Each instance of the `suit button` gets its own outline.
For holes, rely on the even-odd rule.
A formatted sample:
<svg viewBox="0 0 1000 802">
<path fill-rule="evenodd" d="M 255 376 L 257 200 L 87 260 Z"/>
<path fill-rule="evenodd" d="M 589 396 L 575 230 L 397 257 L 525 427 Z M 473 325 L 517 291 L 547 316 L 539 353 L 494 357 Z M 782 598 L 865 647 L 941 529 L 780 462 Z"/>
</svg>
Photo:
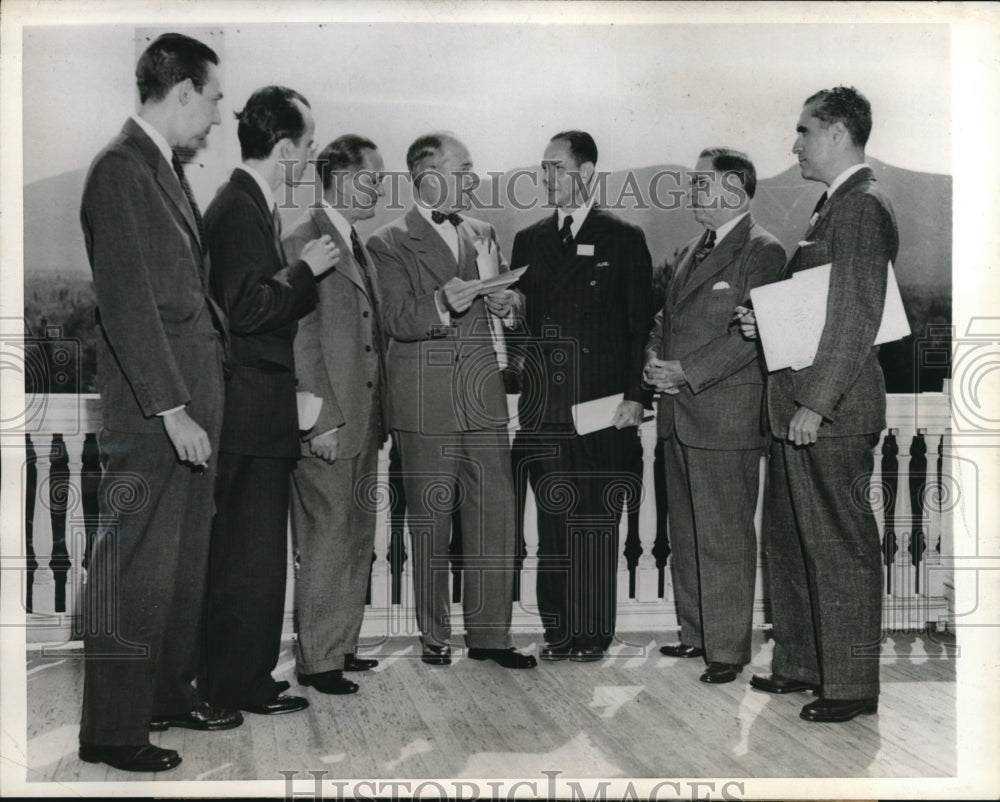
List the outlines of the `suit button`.
<svg viewBox="0 0 1000 802">
<path fill-rule="evenodd" d="M 372 348 L 370 345 L 366 345 L 365 347 L 365 351 L 367 352 L 371 352 Z"/>
<path fill-rule="evenodd" d="M 373 382 L 369 381 L 366 384 L 368 389 L 373 387 Z"/>
<path fill-rule="evenodd" d="M 364 318 L 368 318 L 369 316 L 369 312 L 366 310 L 362 312 L 363 319 Z"/>
<path fill-rule="evenodd" d="M 596 280 L 591 280 L 590 282 L 590 286 L 596 286 L 597 283 Z"/>
</svg>

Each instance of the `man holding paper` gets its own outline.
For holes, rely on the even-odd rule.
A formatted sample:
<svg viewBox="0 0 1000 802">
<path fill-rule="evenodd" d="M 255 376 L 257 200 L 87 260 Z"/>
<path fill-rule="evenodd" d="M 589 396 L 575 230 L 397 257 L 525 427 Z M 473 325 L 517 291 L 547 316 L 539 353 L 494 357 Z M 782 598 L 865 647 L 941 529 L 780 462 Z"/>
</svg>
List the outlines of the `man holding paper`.
<svg viewBox="0 0 1000 802">
<path fill-rule="evenodd" d="M 734 681 L 750 657 L 757 545 L 754 521 L 759 488 L 760 456 L 767 440 L 761 416 L 764 378 L 754 342 L 744 339 L 732 318 L 732 306 L 747 299 L 751 288 L 777 280 L 787 257 L 778 240 L 752 220 L 749 207 L 756 188 L 756 169 L 746 154 L 726 147 L 703 150 L 690 179 L 693 214 L 707 231 L 687 244 L 679 255 L 647 345 L 646 381 L 660 391 L 657 419 L 658 435 L 665 440 L 665 467 L 671 547 L 671 572 L 682 642 L 661 647 L 660 652 L 670 657 L 705 658 L 708 665 L 700 681 L 717 684 Z"/>
<path fill-rule="evenodd" d="M 612 641 L 615 627 L 619 522 L 625 497 L 637 504 L 641 482 L 641 447 L 636 431 L 650 394 L 641 387 L 645 345 L 654 314 L 651 260 L 642 230 L 595 205 L 592 189 L 598 153 L 594 139 L 584 131 L 564 131 L 551 139 L 543 155 L 544 181 L 556 211 L 516 234 L 511 258 L 515 267 L 528 266 L 517 288 L 524 294 L 527 340 L 523 346 L 519 415 L 520 429 L 514 445 L 517 471 L 526 471 L 538 504 L 538 554 L 537 599 L 546 639 L 542 660 L 599 661 Z M 592 400 L 596 421 L 581 413 L 574 419 L 574 406 Z"/>
<path fill-rule="evenodd" d="M 492 226 L 462 215 L 473 182 L 472 163 L 468 149 L 450 133 L 433 133 L 418 138 L 407 151 L 407 165 L 414 183 L 414 206 L 404 215 L 379 229 L 366 243 L 376 265 L 383 299 L 383 323 L 390 340 L 387 353 L 389 422 L 400 453 L 411 536 L 415 602 L 425 664 L 450 664 L 450 542 L 452 513 L 457 504 L 461 518 L 463 562 L 462 595 L 469 658 L 493 661 L 508 669 L 534 668 L 536 659 L 513 649 L 509 633 L 513 594 L 515 508 L 507 427 L 508 413 L 501 373 L 504 352 L 502 334 L 492 322 L 511 318 L 518 300 L 513 290 L 485 290 L 483 281 L 506 271 Z"/>
<path fill-rule="evenodd" d="M 874 341 L 883 316 L 889 262 L 896 260 L 898 236 L 893 210 L 863 159 L 872 121 L 868 100 L 853 88 L 837 87 L 808 97 L 798 122 L 794 148 L 804 178 L 828 185 L 782 278 L 815 266 L 831 264 L 825 322 L 813 364 L 797 371 L 787 367 L 768 376 L 767 405 L 775 441 L 771 454 L 763 536 L 770 574 L 775 644 L 771 676 L 753 676 L 751 686 L 774 694 L 813 690 L 820 698 L 804 706 L 799 716 L 811 722 L 838 722 L 877 712 L 879 688 L 878 646 L 881 632 L 881 555 L 877 525 L 869 502 L 868 485 L 873 467 L 872 449 L 885 425 L 885 387 Z M 756 336 L 753 313 L 739 309 L 745 335 Z"/>
<path fill-rule="evenodd" d="M 302 214 L 282 241 L 287 261 L 293 264 L 311 241 L 327 235 L 342 255 L 336 269 L 318 281 L 318 307 L 300 321 L 294 343 L 295 369 L 299 392 L 311 392 L 322 401 L 316 421 L 298 420 L 303 434 L 301 456 L 291 476 L 291 526 L 299 567 L 295 586 L 297 675 L 299 683 L 327 694 L 346 694 L 358 691 L 358 685 L 342 676 L 344 671 L 366 671 L 378 665 L 376 660 L 357 657 L 375 534 L 375 509 L 366 501 L 377 470 L 378 449 L 388 436 L 384 418 L 384 334 L 381 328 L 379 296 L 373 266 L 354 224 L 374 216 L 383 188 L 383 160 L 373 141 L 350 133 L 331 141 L 314 162 L 323 191 L 322 203 Z"/>
</svg>

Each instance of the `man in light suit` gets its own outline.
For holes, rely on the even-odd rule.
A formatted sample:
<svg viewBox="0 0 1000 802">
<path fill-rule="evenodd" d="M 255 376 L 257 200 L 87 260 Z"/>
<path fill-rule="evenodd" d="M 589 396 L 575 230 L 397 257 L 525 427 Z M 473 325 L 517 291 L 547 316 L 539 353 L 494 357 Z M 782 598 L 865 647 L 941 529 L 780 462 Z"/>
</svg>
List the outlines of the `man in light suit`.
<svg viewBox="0 0 1000 802">
<path fill-rule="evenodd" d="M 206 633 L 199 684 L 210 699 L 259 714 L 282 714 L 307 708 L 306 699 L 282 694 L 290 684 L 273 680 L 271 673 L 279 656 L 287 570 L 287 527 L 290 473 L 300 452 L 298 431 L 293 346 L 297 321 L 317 304 L 316 279 L 335 265 L 340 253 L 328 235 L 308 242 L 295 262 L 286 262 L 280 240 L 279 191 L 300 178 L 313 151 L 313 119 L 308 103 L 299 93 L 278 85 L 255 90 L 237 117 L 242 163 L 219 189 L 206 214 L 206 237 L 212 257 L 211 289 L 228 315 L 233 354 L 232 374 L 226 381 L 220 464 L 210 559 Z"/>
<path fill-rule="evenodd" d="M 193 152 L 203 147 L 211 127 L 220 123 L 218 57 L 208 46 L 181 34 L 164 34 L 148 46 L 136 68 L 140 109 L 92 163 L 83 192 L 81 220 L 96 292 L 100 330 L 97 351 L 103 425 L 99 438 L 104 472 L 99 495 L 101 524 L 89 564 L 85 609 L 85 675 L 79 756 L 87 762 L 101 762 L 126 771 L 170 770 L 182 761 L 176 751 L 150 745 L 148 731 L 176 726 L 208 730 L 227 729 L 243 723 L 238 711 L 214 708 L 202 701 L 191 683 L 195 675 L 221 417 L 224 325 L 206 290 L 208 268 L 199 212 L 176 151 Z"/>
<path fill-rule="evenodd" d="M 319 302 L 315 310 L 301 320 L 294 344 L 298 392 L 309 392 L 323 400 L 316 423 L 304 433 L 301 458 L 292 474 L 291 522 L 299 566 L 295 590 L 297 631 L 296 658 L 299 681 L 327 694 L 354 693 L 359 685 L 343 678 L 342 671 L 362 671 L 377 667 L 377 660 L 357 657 L 375 533 L 375 510 L 364 501 L 365 485 L 375 481 L 378 450 L 387 437 L 383 409 L 386 391 L 379 295 L 372 263 L 353 224 L 372 217 L 383 191 L 383 160 L 372 140 L 347 134 L 331 142 L 314 162 L 324 192 L 321 206 L 309 209 L 283 239 L 286 256 L 293 263 L 309 242 L 327 235 L 342 254 L 338 267 L 318 283 Z"/>
<path fill-rule="evenodd" d="M 885 385 L 873 342 L 881 323 L 887 284 L 887 264 L 898 255 L 898 232 L 892 208 L 863 159 L 872 121 L 869 101 L 854 88 L 838 87 L 818 92 L 806 100 L 798 124 L 794 148 L 804 178 L 827 184 L 801 243 L 784 270 L 783 279 L 803 269 L 831 264 L 825 323 L 813 365 L 796 372 L 786 368 L 767 376 L 767 408 L 775 441 L 770 458 L 763 537 L 770 577 L 775 645 L 771 676 L 753 676 L 751 686 L 773 694 L 812 690 L 821 697 L 803 707 L 799 716 L 811 722 L 838 722 L 878 711 L 882 584 L 879 534 L 866 489 L 873 469 L 873 448 L 885 423 Z M 740 308 L 745 335 L 757 336 L 753 312 Z"/>
<path fill-rule="evenodd" d="M 415 602 L 425 664 L 450 664 L 449 547 L 453 506 L 460 505 L 463 555 L 462 596 L 469 658 L 493 661 L 509 669 L 534 668 L 536 659 L 513 649 L 509 633 L 513 593 L 515 509 L 507 428 L 508 412 L 490 314 L 506 319 L 514 312 L 515 294 L 508 290 L 484 296 L 477 266 L 477 246 L 498 253 L 493 227 L 460 214 L 468 203 L 472 166 L 469 150 L 452 135 L 443 133 L 421 136 L 408 148 L 407 165 L 414 183 L 414 206 L 404 215 L 379 229 L 366 243 L 377 267 L 383 299 L 383 320 L 388 337 L 389 422 L 400 451 L 412 549 Z"/>
<path fill-rule="evenodd" d="M 594 195 L 586 195 L 596 173 L 597 147 L 589 133 L 565 130 L 551 138 L 543 156 L 544 180 L 556 212 L 517 232 L 512 249 L 512 264 L 529 267 L 517 285 L 524 296 L 527 341 L 524 345 L 518 433 L 514 446 L 516 470 L 527 471 L 538 507 L 538 551 L 537 600 L 546 634 L 542 660 L 599 661 L 614 638 L 620 521 L 625 496 L 637 504 L 641 485 L 641 447 L 636 429 L 651 395 L 641 387 L 645 345 L 654 315 L 651 259 L 642 230 L 596 205 Z M 584 435 L 577 434 L 571 411 L 573 404 L 618 395 L 623 396 L 601 429 Z"/>
<path fill-rule="evenodd" d="M 750 651 L 757 547 L 754 523 L 760 476 L 760 457 L 767 438 L 762 425 L 763 373 L 754 343 L 743 338 L 732 314 L 735 304 L 747 302 L 751 288 L 777 280 L 787 257 L 778 240 L 752 220 L 749 207 L 756 188 L 756 170 L 746 154 L 726 147 L 703 150 L 690 180 L 693 215 L 707 230 L 687 244 L 679 255 L 647 347 L 646 381 L 660 391 L 657 419 L 659 437 L 665 438 L 666 474 L 673 588 L 681 630 L 681 643 L 659 647 L 662 654 L 674 657 L 704 657 L 708 665 L 700 681 L 717 684 L 733 681 L 750 658 Z"/>
</svg>

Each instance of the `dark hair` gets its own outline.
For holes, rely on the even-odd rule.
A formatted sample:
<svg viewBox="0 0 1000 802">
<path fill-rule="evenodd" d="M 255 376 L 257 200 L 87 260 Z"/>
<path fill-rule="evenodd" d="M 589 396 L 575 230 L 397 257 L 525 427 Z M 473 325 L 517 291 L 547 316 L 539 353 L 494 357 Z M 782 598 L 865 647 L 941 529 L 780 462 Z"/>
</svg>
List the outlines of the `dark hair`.
<svg viewBox="0 0 1000 802">
<path fill-rule="evenodd" d="M 726 147 L 713 147 L 704 149 L 699 155 L 699 159 L 711 158 L 713 169 L 727 173 L 736 173 L 748 198 L 753 199 L 755 192 L 757 180 L 755 166 L 745 152 Z"/>
<path fill-rule="evenodd" d="M 208 46 L 188 36 L 176 33 L 167 33 L 160 36 L 149 45 L 140 57 L 136 67 L 136 80 L 139 93 L 140 103 L 162 100 L 175 85 L 188 78 L 200 94 L 207 80 L 208 62 L 218 66 L 219 59 L 216 53 Z"/>
<path fill-rule="evenodd" d="M 834 122 L 842 122 L 851 135 L 853 141 L 856 146 L 864 148 L 868 140 L 872 126 L 871 106 L 866 97 L 853 87 L 838 86 L 832 89 L 824 89 L 807 98 L 804 105 L 816 104 L 811 113 L 827 127 Z"/>
<path fill-rule="evenodd" d="M 362 164 L 365 150 L 377 150 L 377 145 L 369 139 L 353 134 L 347 134 L 339 137 L 328 144 L 315 160 L 315 167 L 321 179 L 324 189 L 329 189 L 332 181 L 332 176 L 335 172 L 340 171 L 359 168 Z"/>
<path fill-rule="evenodd" d="M 309 102 L 300 93 L 282 86 L 267 86 L 257 90 L 251 95 L 243 109 L 235 114 L 238 124 L 238 138 L 240 143 L 242 159 L 265 159 L 271 154 L 276 144 L 287 137 L 297 144 L 305 130 L 305 122 L 301 110 L 294 104 L 296 100 L 310 108 Z"/>
<path fill-rule="evenodd" d="M 443 149 L 449 145 L 461 144 L 459 140 L 449 132 L 434 132 L 419 137 L 409 146 L 406 157 L 407 165 L 411 177 L 415 185 L 419 185 L 420 174 L 437 166 Z"/>
<path fill-rule="evenodd" d="M 578 130 L 568 130 L 555 134 L 549 142 L 564 141 L 568 143 L 570 152 L 578 166 L 586 162 L 590 162 L 596 165 L 598 158 L 598 149 L 592 136 L 588 133 Z"/>
</svg>

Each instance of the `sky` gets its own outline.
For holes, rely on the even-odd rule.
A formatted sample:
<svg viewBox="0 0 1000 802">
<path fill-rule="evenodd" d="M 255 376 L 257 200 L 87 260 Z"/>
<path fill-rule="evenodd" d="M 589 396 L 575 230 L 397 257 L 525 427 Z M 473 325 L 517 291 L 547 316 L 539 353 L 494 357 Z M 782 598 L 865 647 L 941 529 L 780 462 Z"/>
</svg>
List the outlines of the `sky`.
<svg viewBox="0 0 1000 802">
<path fill-rule="evenodd" d="M 868 155 L 903 168 L 940 173 L 951 172 L 950 34 L 944 24 L 569 24 L 335 23 L 185 25 L 181 19 L 151 25 L 32 26 L 25 29 L 23 85 L 25 183 L 85 166 L 135 107 L 133 67 L 144 38 L 172 28 L 209 41 L 222 58 L 224 124 L 213 132 L 206 160 L 226 171 L 239 160 L 232 114 L 258 86 L 276 82 L 300 90 L 312 102 L 320 145 L 345 132 L 361 133 L 378 142 L 389 169 L 404 169 L 407 144 L 427 130 L 451 129 L 470 146 L 476 168 L 481 172 L 537 165 L 549 136 L 564 128 L 583 128 L 593 133 L 600 150 L 599 168 L 615 170 L 661 163 L 692 165 L 702 147 L 724 144 L 747 150 L 762 176 L 774 175 L 794 163 L 790 150 L 801 102 L 814 91 L 840 83 L 857 86 L 871 100 L 876 118 Z"/>
</svg>

